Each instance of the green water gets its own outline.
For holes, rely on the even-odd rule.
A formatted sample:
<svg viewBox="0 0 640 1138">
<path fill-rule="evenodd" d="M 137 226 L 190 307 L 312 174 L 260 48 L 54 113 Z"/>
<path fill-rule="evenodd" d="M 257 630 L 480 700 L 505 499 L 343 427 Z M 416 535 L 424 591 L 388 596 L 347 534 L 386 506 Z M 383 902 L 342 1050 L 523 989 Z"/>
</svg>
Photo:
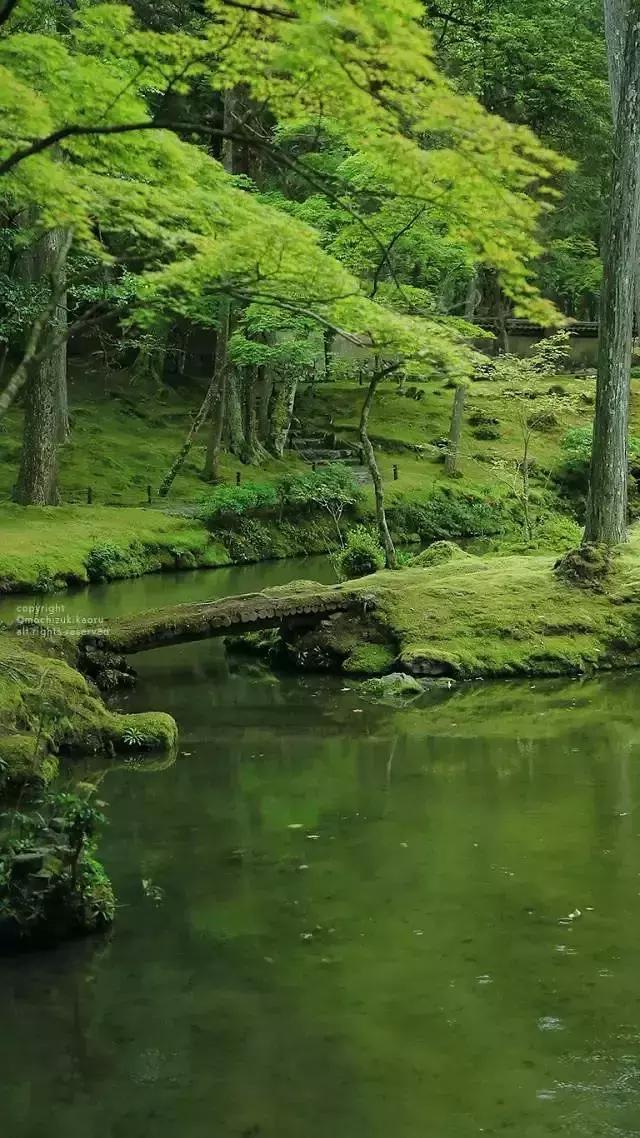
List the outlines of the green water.
<svg viewBox="0 0 640 1138">
<path fill-rule="evenodd" d="M 101 850 L 121 902 L 114 934 L 0 965 L 0 1134 L 12 1138 L 300 1138 L 469 1138 L 479 1134 L 542 1138 L 554 1135 L 627 1138 L 640 1134 L 640 728 L 636 675 L 578 682 L 478 685 L 427 698 L 404 713 L 367 705 L 350 684 L 335 679 L 261 676 L 225 659 L 221 646 L 212 642 L 161 650 L 139 657 L 140 685 L 119 702 L 128 708 L 165 707 L 181 721 L 181 755 L 162 772 L 130 764 L 108 772 L 100 787 L 111 820 Z M 123 611 L 140 604 L 241 590 L 307 573 L 289 565 L 229 574 L 150 579 L 82 594 L 83 611 Z"/>
</svg>

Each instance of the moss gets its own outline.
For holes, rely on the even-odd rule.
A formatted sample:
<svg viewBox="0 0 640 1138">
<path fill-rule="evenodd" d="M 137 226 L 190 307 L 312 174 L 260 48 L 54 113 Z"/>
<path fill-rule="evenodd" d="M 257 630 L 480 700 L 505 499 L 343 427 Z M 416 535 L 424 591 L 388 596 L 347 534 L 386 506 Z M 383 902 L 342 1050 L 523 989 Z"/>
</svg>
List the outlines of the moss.
<svg viewBox="0 0 640 1138">
<path fill-rule="evenodd" d="M 602 590 L 612 571 L 614 559 L 611 549 L 605 545 L 593 544 L 585 544 L 569 551 L 555 563 L 554 570 L 559 579 L 572 583 L 580 587 Z"/>
<path fill-rule="evenodd" d="M 14 733 L 4 736 L 0 741 L 0 789 L 47 786 L 57 775 L 59 767 L 58 760 L 54 755 L 48 754 L 39 746 L 37 740 L 33 735 Z"/>
<path fill-rule="evenodd" d="M 369 680 L 360 685 L 360 691 L 365 695 L 377 701 L 392 704 L 410 701 L 425 694 L 425 687 L 412 676 L 396 672 L 386 676 Z"/>
<path fill-rule="evenodd" d="M 0 633 L 0 729 L 4 734 L 0 755 L 4 783 L 19 785 L 48 782 L 54 774 L 57 753 L 84 753 L 109 754 L 131 750 L 137 746 L 147 749 L 172 750 L 177 742 L 177 726 L 170 716 L 160 713 L 120 715 L 108 709 L 82 676 L 67 660 L 56 654 L 52 642 L 37 637 Z"/>
<path fill-rule="evenodd" d="M 427 568 L 454 560 L 464 560 L 471 556 L 453 542 L 442 540 L 434 543 L 411 559 L 410 566 Z"/>
<path fill-rule="evenodd" d="M 397 654 L 386 645 L 366 643 L 357 646 L 344 660 L 342 666 L 343 671 L 350 674 L 378 676 L 392 666 Z"/>
<path fill-rule="evenodd" d="M 395 646 L 385 630 L 379 627 L 373 617 L 351 613 L 339 612 L 319 622 L 317 626 L 307 630 L 295 628 L 283 631 L 284 655 L 298 667 L 307 670 L 345 671 L 350 674 L 372 675 L 388 670 L 396 657 Z"/>
<path fill-rule="evenodd" d="M 636 533 L 620 553 L 616 572 L 602 591 L 580 589 L 559 578 L 553 570 L 553 558 L 538 556 L 515 556 L 456 560 L 427 569 L 409 568 L 395 573 L 383 572 L 361 584 L 353 583 L 340 587 L 352 595 L 366 589 L 367 598 L 375 597 L 375 607 L 369 602 L 370 617 L 360 617 L 362 642 L 374 634 L 398 645 L 399 666 L 415 675 L 450 676 L 461 678 L 577 674 L 596 669 L 640 665 L 640 534 Z"/>
</svg>

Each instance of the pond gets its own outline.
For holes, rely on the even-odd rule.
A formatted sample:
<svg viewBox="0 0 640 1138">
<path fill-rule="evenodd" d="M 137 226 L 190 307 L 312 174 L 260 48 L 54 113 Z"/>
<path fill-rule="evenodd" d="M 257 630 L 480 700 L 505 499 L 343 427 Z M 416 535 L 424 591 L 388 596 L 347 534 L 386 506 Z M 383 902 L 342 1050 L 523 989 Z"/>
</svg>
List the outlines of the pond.
<svg viewBox="0 0 640 1138">
<path fill-rule="evenodd" d="M 112 936 L 0 963 L 0 1132 L 11 1138 L 38 1138 L 53 1131 L 71 1138 L 452 1138 L 510 1134 L 518 1138 L 640 1136 L 640 836 L 640 733 L 636 677 L 466 686 L 429 695 L 402 712 L 364 702 L 352 681 L 316 676 L 269 676 L 253 663 L 228 660 L 218 641 L 157 650 L 138 657 L 139 687 L 117 700 L 123 708 L 171 710 L 181 725 L 178 761 L 162 771 L 127 762 L 109 771 L 99 787 L 111 820 L 100 849 L 121 903 Z M 325 561 L 130 581 L 64 598 L 76 613 L 108 615 L 175 601 L 240 592 L 298 577 L 332 577 Z"/>
</svg>

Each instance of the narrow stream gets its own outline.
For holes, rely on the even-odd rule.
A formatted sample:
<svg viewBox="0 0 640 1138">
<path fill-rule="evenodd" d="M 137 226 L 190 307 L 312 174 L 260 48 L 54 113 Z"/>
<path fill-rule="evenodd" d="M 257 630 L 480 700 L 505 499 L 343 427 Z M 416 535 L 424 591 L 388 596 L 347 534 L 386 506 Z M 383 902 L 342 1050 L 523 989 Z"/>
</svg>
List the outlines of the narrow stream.
<svg viewBox="0 0 640 1138">
<path fill-rule="evenodd" d="M 474 1136 L 629 1138 L 640 1135 L 640 727 L 636 675 L 589 680 L 463 686 L 397 711 L 365 703 L 353 682 L 315 676 L 273 677 L 253 665 L 227 659 L 218 641 L 160 649 L 137 658 L 139 687 L 118 700 L 122 708 L 171 710 L 181 725 L 180 756 L 162 771 L 126 762 L 108 771 L 100 787 L 111 820 L 100 849 L 121 903 L 112 936 L 0 963 L 0 1134 L 14 1138 L 258 1138 L 470 1138 Z M 243 592 L 299 577 L 333 579 L 326 560 L 141 579 L 57 599 L 76 617 L 108 616 L 167 603 Z M 25 599 L 3 600 L 1 620 Z"/>
</svg>

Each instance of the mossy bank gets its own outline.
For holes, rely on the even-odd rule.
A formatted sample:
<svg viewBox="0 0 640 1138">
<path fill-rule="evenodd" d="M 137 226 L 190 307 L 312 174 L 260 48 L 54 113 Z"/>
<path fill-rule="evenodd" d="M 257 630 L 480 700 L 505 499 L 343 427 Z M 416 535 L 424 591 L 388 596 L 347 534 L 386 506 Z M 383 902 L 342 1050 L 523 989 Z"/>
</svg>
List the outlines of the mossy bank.
<svg viewBox="0 0 640 1138">
<path fill-rule="evenodd" d="M 0 506 L 0 593 L 48 593 L 75 585 L 137 577 L 148 573 L 218 567 L 325 552 L 335 547 L 335 531 L 327 517 L 304 518 L 296 521 L 246 518 L 241 524 L 223 531 L 210 530 L 196 519 L 170 515 L 155 509 L 75 506 L 27 508 L 7 504 Z"/>
<path fill-rule="evenodd" d="M 571 674 L 640 665 L 640 535 L 635 531 L 629 543 L 612 558 L 603 579 L 575 581 L 549 556 L 507 556 L 487 558 L 460 555 L 427 567 L 418 564 L 397 572 L 383 572 L 341 586 L 341 592 L 361 601 L 358 611 L 338 612 L 302 627 L 283 627 L 279 651 L 295 667 L 374 675 L 400 670 L 416 676 L 445 676 L 462 679 Z"/>
<path fill-rule="evenodd" d="M 58 756 L 92 753 L 110 756 L 120 753 L 131 753 L 137 749 L 169 751 L 175 748 L 177 741 L 177 726 L 168 714 L 151 712 L 135 715 L 120 715 L 110 710 L 87 680 L 74 666 L 74 648 L 36 635 L 18 635 L 0 630 L 0 791 L 46 785 L 58 774 Z"/>
</svg>

